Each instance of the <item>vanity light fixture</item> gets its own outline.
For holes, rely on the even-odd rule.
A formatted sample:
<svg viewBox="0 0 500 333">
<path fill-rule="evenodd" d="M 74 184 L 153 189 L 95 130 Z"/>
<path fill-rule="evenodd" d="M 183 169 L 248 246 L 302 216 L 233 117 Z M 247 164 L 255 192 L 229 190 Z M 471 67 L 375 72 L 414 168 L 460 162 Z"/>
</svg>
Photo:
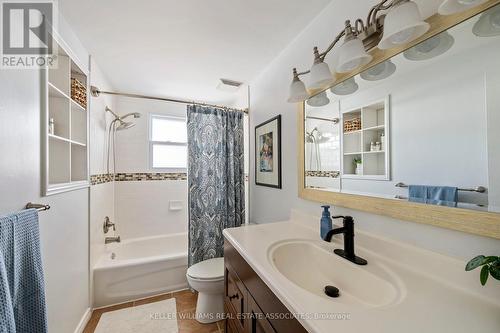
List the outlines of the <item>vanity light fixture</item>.
<svg viewBox="0 0 500 333">
<path fill-rule="evenodd" d="M 351 27 L 350 21 L 346 21 L 346 25 L 324 52 L 320 52 L 316 46 L 314 50 L 314 62 L 311 69 L 303 72 L 293 71 L 293 78 L 288 101 L 292 103 L 302 102 L 309 97 L 306 89 L 299 77 L 311 73 L 310 83 L 308 88 L 313 90 L 322 89 L 334 82 L 334 76 L 325 62 L 326 55 L 331 52 L 340 40 L 344 37 L 344 43 L 338 50 L 338 60 L 336 68 L 337 72 L 345 73 L 350 72 L 370 62 L 373 57 L 366 52 L 379 45 L 384 29 L 384 19 L 386 10 L 390 14 L 393 10 L 398 9 L 392 16 L 402 15 L 401 19 L 393 18 L 390 27 L 389 35 L 385 40 L 406 42 L 415 39 L 427 31 L 428 24 L 422 21 L 416 4 L 408 0 L 380 0 L 380 2 L 371 8 L 365 21 L 358 18 Z M 406 20 L 402 34 L 396 28 L 401 28 L 402 21 Z M 394 44 L 388 43 L 389 47 Z"/>
<path fill-rule="evenodd" d="M 340 73 L 346 73 L 351 71 L 370 62 L 372 60 L 372 56 L 366 52 L 364 45 L 362 41 L 356 34 L 356 33 L 351 26 L 349 19 L 345 24 L 345 33 L 344 41 L 343 45 L 339 49 L 338 57 L 338 62 L 336 67 L 336 71 Z"/>
<path fill-rule="evenodd" d="M 482 37 L 489 37 L 500 36 L 500 6 L 496 6 L 486 11 L 481 15 L 479 19 L 475 24 L 473 28 L 473 32 L 475 36 Z"/>
<path fill-rule="evenodd" d="M 354 77 L 352 77 L 336 85 L 330 89 L 331 92 L 337 95 L 342 96 L 351 94 L 355 92 L 359 89 L 359 85 L 356 82 Z"/>
<path fill-rule="evenodd" d="M 293 103 L 302 102 L 309 98 L 309 94 L 306 89 L 305 84 L 301 81 L 299 76 L 302 75 L 309 73 L 307 72 L 298 73 L 296 68 L 294 68 L 293 71 L 293 80 L 290 86 L 290 90 L 288 102 Z"/>
<path fill-rule="evenodd" d="M 389 77 L 390 76 L 395 73 L 396 69 L 396 65 L 389 59 L 389 60 L 383 62 L 367 70 L 360 74 L 361 78 L 362 78 L 367 81 L 377 81 L 382 80 Z"/>
<path fill-rule="evenodd" d="M 348 73 L 367 64 L 372 60 L 372 56 L 367 52 L 376 47 L 383 50 L 404 45 L 409 43 L 424 35 L 430 28 L 430 24 L 423 20 L 417 4 L 411 0 L 381 0 L 369 10 L 366 22 L 359 18 L 355 20 L 352 27 L 348 20 L 345 27 L 336 37 L 324 52 L 320 52 L 317 47 L 314 47 L 314 63 L 310 70 L 298 73 L 295 68 L 288 103 L 303 102 L 307 97 L 308 93 L 299 76 L 311 73 L 309 88 L 313 90 L 322 89 L 334 82 L 334 74 L 330 72 L 329 66 L 324 61 L 327 54 L 331 52 L 337 43 L 344 37 L 344 44 L 338 48 L 338 60 L 335 70 L 339 73 Z M 439 14 L 447 15 L 474 7 L 485 2 L 487 0 L 444 0 L 439 9 Z M 473 32 L 479 36 L 497 34 L 500 24 L 500 14 L 495 13 L 487 16 L 483 13 L 484 18 Z M 395 71 L 395 64 L 388 62 L 386 70 L 394 70 L 390 72 L 384 72 L 390 75 Z M 381 68 L 374 66 L 372 72 Z M 488 28 L 489 21 L 494 28 Z"/>
<path fill-rule="evenodd" d="M 320 89 L 325 87 L 332 83 L 334 79 L 327 63 L 324 62 L 324 56 L 320 55 L 317 47 L 314 47 L 314 62 L 311 68 L 310 73 L 311 74 L 309 88 L 312 89 Z"/>
<path fill-rule="evenodd" d="M 458 13 L 464 11 L 481 4 L 487 1 L 485 0 L 445 0 L 440 6 L 437 12 L 441 15 L 450 15 Z"/>
<path fill-rule="evenodd" d="M 314 96 L 307 100 L 307 104 L 310 106 L 315 107 L 321 107 L 329 104 L 330 103 L 330 99 L 327 96 L 327 95 L 326 91 L 324 91 Z"/>
<path fill-rule="evenodd" d="M 384 23 L 384 30 L 382 38 L 378 46 L 379 49 L 389 49 L 393 47 L 406 44 L 422 36 L 428 31 L 430 27 L 429 23 L 423 21 L 418 7 L 415 2 L 408 0 L 400 0 L 390 9 L 385 18 Z"/>
</svg>

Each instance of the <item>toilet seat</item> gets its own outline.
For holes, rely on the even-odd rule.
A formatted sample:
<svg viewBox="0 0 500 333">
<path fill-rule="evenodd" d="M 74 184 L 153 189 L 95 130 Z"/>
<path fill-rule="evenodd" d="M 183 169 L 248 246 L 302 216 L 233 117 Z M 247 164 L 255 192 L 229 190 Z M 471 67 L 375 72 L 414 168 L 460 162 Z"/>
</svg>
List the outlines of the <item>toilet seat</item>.
<svg viewBox="0 0 500 333">
<path fill-rule="evenodd" d="M 187 272 L 187 276 L 193 280 L 204 281 L 219 281 L 224 279 L 224 258 L 212 258 L 195 264 L 188 268 Z"/>
</svg>

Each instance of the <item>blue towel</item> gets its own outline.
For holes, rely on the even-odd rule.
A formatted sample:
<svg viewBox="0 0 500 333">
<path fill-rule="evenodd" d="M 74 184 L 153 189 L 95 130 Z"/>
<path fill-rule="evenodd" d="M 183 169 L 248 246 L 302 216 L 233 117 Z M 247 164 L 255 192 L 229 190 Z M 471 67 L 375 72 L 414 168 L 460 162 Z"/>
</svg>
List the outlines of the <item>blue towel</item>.
<svg viewBox="0 0 500 333">
<path fill-rule="evenodd" d="M 31 209 L 0 218 L 0 333 L 48 333 L 43 272 L 40 247 L 38 217 L 37 209 Z"/>
<path fill-rule="evenodd" d="M 458 201 L 458 187 L 436 186 L 414 185 L 409 185 L 409 201 L 437 205 L 453 207 L 457 207 Z"/>
</svg>

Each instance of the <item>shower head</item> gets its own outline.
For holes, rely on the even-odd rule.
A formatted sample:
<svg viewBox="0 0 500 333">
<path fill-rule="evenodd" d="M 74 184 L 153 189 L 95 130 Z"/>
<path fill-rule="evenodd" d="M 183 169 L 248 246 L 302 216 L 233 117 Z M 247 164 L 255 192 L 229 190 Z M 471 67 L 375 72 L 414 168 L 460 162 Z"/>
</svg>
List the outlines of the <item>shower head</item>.
<svg viewBox="0 0 500 333">
<path fill-rule="evenodd" d="M 120 125 L 116 128 L 117 131 L 124 130 L 131 128 L 135 126 L 135 123 L 129 122 L 125 122 L 121 121 Z"/>
<path fill-rule="evenodd" d="M 129 113 L 119 117 L 121 118 L 119 119 L 123 120 L 128 117 L 133 116 L 135 120 L 136 119 L 141 117 L 141 114 L 137 112 L 132 112 L 134 113 Z"/>
<path fill-rule="evenodd" d="M 107 112 L 109 112 L 114 116 L 116 120 L 120 120 L 121 121 L 128 117 L 133 116 L 135 120 L 136 119 L 141 117 L 141 114 L 137 112 L 128 113 L 124 115 L 121 116 L 114 112 L 107 106 L 105 108 L 106 113 Z"/>
</svg>

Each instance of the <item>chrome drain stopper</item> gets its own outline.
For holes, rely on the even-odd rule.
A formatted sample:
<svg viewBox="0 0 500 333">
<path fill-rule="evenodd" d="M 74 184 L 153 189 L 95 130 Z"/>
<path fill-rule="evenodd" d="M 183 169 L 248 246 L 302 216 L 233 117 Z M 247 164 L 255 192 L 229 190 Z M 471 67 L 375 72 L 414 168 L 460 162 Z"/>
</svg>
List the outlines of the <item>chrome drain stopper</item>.
<svg viewBox="0 0 500 333">
<path fill-rule="evenodd" d="M 327 285 L 329 286 L 325 286 L 324 291 L 325 294 L 330 297 L 335 298 L 339 297 L 339 289 L 333 286 Z"/>
</svg>

